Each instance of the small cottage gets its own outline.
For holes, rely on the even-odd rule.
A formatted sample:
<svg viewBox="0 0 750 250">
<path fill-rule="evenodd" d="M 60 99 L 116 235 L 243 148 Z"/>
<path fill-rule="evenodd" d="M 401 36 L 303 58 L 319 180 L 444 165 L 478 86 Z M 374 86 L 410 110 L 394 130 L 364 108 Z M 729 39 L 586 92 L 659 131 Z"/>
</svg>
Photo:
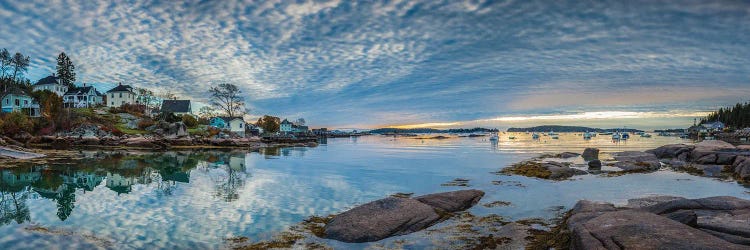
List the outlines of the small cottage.
<svg viewBox="0 0 750 250">
<path fill-rule="evenodd" d="M 106 96 L 107 102 L 107 107 L 120 107 L 126 104 L 136 104 L 136 95 L 133 91 L 133 87 L 119 83 L 118 86 L 106 92 L 107 98 Z"/>
<path fill-rule="evenodd" d="M 239 117 L 215 117 L 210 119 L 209 126 L 224 130 L 226 130 L 244 137 L 245 135 L 246 124 L 243 118 Z"/>
<path fill-rule="evenodd" d="M 282 133 L 290 133 L 294 132 L 293 128 L 293 124 L 286 119 L 284 119 L 280 124 L 280 126 L 279 131 Z"/>
<path fill-rule="evenodd" d="M 31 117 L 37 117 L 41 116 L 41 112 L 39 103 L 30 96 L 18 89 L 14 89 L 5 93 L 0 94 L 2 105 L 2 112 L 5 113 L 18 112 L 22 112 L 27 115 Z"/>
</svg>

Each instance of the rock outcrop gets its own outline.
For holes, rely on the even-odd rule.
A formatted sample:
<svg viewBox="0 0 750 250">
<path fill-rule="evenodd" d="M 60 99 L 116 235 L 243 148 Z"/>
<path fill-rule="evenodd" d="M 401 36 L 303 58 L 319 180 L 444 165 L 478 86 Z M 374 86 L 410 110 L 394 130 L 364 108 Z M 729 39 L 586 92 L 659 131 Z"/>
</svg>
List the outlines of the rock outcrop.
<svg viewBox="0 0 750 250">
<path fill-rule="evenodd" d="M 681 144 L 667 145 L 652 150 L 646 151 L 655 155 L 665 163 L 673 168 L 707 176 L 717 176 L 722 173 L 725 173 L 733 176 L 740 181 L 750 181 L 750 161 L 746 160 L 750 158 L 750 150 L 743 147 L 738 148 L 726 142 L 715 140 L 709 140 L 698 143 L 694 146 Z"/>
<path fill-rule="evenodd" d="M 750 245 L 750 223 L 747 223 L 750 218 L 750 201 L 727 196 L 698 199 L 688 199 L 676 197 L 659 197 L 631 200 L 628 207 L 618 208 L 611 204 L 586 201 L 579 201 L 571 211 L 565 225 L 570 230 L 570 249 L 748 249 Z"/>
<path fill-rule="evenodd" d="M 412 199 L 408 198 L 390 197 L 364 204 L 335 216 L 324 227 L 324 237 L 345 242 L 371 242 L 394 236 L 407 234 L 424 229 L 446 219 L 445 213 L 456 212 L 467 209 L 478 203 L 478 202 L 485 193 L 479 190 L 462 190 L 453 192 L 439 193 L 422 196 Z"/>
<path fill-rule="evenodd" d="M 652 171 L 657 170 L 661 167 L 661 163 L 653 153 L 634 151 L 627 151 L 613 154 L 614 159 L 617 161 L 614 166 L 622 169 L 625 171 Z"/>
<path fill-rule="evenodd" d="M 585 171 L 569 167 L 570 163 L 564 163 L 551 161 L 547 162 L 524 161 L 505 168 L 499 171 L 500 173 L 507 174 L 523 175 L 523 176 L 540 178 L 545 179 L 560 180 L 569 178 L 574 176 L 587 174 L 587 172 Z"/>
<path fill-rule="evenodd" d="M 586 148 L 581 156 L 587 161 L 593 161 L 591 160 L 599 159 L 599 149 L 595 148 Z"/>
</svg>

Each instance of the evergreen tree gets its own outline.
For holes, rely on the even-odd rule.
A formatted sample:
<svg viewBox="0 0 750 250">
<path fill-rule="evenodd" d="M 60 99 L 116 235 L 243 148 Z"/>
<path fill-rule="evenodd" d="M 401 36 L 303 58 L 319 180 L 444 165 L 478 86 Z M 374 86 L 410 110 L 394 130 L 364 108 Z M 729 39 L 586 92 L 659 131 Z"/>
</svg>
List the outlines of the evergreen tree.
<svg viewBox="0 0 750 250">
<path fill-rule="evenodd" d="M 75 87 L 74 83 L 76 79 L 75 67 L 69 57 L 62 51 L 57 58 L 57 65 L 56 70 L 61 83 L 71 88 Z"/>
<path fill-rule="evenodd" d="M 701 124 L 706 123 L 712 122 L 719 121 L 725 124 L 726 126 L 738 129 L 750 127 L 750 102 L 746 103 L 738 103 L 733 107 L 720 108 L 720 109 L 701 119 Z"/>
<path fill-rule="evenodd" d="M 25 56 L 19 52 L 16 52 L 12 58 L 11 57 L 11 62 L 13 71 L 13 75 L 12 79 L 14 82 L 18 80 L 17 79 L 23 75 L 24 74 L 22 73 L 27 71 L 30 64 L 30 58 L 27 56 Z"/>
</svg>

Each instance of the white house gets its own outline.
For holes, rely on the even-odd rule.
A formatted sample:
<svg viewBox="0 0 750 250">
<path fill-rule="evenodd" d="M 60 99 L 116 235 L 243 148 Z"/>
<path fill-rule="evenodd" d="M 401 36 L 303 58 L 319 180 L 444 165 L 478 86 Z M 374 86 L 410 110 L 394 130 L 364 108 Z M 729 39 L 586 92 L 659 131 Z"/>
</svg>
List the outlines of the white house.
<svg viewBox="0 0 750 250">
<path fill-rule="evenodd" d="M 81 108 L 85 108 L 92 107 L 103 104 L 102 98 L 98 91 L 92 86 L 86 86 L 85 83 L 83 87 L 73 88 L 67 91 L 63 96 L 63 102 L 65 107 Z"/>
<path fill-rule="evenodd" d="M 54 74 L 41 79 L 32 86 L 34 91 L 48 90 L 56 94 L 61 97 L 69 90 L 69 87 L 61 83 L 58 77 L 57 78 Z"/>
<path fill-rule="evenodd" d="M 122 83 L 119 83 L 118 86 L 106 92 L 107 107 L 119 107 L 125 104 L 136 104 L 136 95 L 133 91 L 133 88 L 129 85 L 122 85 Z"/>
<path fill-rule="evenodd" d="M 210 120 L 210 126 L 229 131 L 244 137 L 245 135 L 246 123 L 242 117 L 215 117 Z"/>
<path fill-rule="evenodd" d="M 725 127 L 725 124 L 719 121 L 715 121 L 715 122 L 703 124 L 703 125 L 707 130 L 712 131 L 723 131 Z"/>
<path fill-rule="evenodd" d="M 15 89 L 8 92 L 0 94 L 0 98 L 2 109 L 0 110 L 4 113 L 18 112 L 22 112 L 27 115 L 31 117 L 37 117 L 41 116 L 40 104 L 30 96 L 17 89 Z"/>
<path fill-rule="evenodd" d="M 280 124 L 280 132 L 283 133 L 290 133 L 294 132 L 293 129 L 293 124 L 286 119 L 284 119 Z"/>
</svg>

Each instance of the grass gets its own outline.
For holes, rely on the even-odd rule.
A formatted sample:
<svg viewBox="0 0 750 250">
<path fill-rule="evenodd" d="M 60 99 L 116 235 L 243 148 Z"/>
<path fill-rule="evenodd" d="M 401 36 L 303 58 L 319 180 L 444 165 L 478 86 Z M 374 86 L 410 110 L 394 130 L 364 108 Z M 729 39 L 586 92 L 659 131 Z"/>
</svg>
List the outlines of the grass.
<svg viewBox="0 0 750 250">
<path fill-rule="evenodd" d="M 127 128 L 125 125 L 126 124 L 121 124 L 119 123 L 115 125 L 115 129 L 116 128 L 122 132 L 122 133 L 132 135 L 137 135 L 148 134 L 149 132 L 144 130 L 132 129 Z"/>
</svg>

